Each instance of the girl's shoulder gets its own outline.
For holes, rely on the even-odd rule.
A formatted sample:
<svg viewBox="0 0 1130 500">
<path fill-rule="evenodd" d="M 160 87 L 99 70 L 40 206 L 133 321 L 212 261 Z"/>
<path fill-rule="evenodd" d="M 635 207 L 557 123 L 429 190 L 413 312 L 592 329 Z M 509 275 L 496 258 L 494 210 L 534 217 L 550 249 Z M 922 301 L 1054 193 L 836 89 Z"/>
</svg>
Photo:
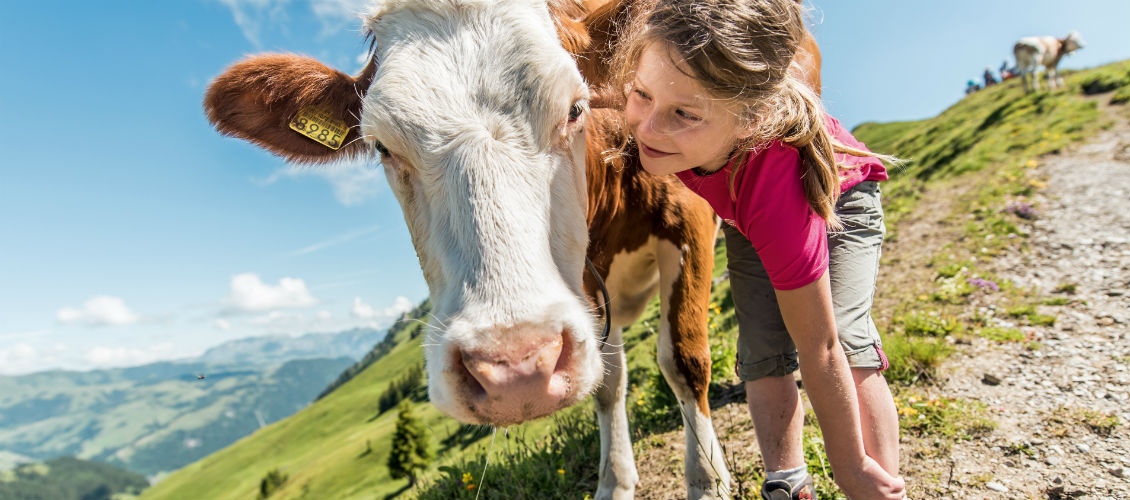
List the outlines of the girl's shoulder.
<svg viewBox="0 0 1130 500">
<path fill-rule="evenodd" d="M 799 169 L 803 163 L 799 150 L 795 147 L 778 140 L 774 140 L 753 149 L 747 156 L 736 181 L 761 179 L 766 174 L 775 176 L 792 169 Z"/>
</svg>

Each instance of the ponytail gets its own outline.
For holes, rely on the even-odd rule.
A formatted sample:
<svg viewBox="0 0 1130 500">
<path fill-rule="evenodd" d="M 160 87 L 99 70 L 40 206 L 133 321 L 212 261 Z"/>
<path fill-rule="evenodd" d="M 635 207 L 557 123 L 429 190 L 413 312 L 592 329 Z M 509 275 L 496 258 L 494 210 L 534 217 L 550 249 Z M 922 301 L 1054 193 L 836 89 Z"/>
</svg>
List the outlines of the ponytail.
<svg viewBox="0 0 1130 500">
<path fill-rule="evenodd" d="M 754 131 L 747 144 L 755 145 L 776 139 L 797 149 L 802 163 L 802 183 L 806 198 L 812 210 L 827 222 L 830 229 L 839 230 L 843 226 L 834 210 L 840 193 L 842 166 L 836 161 L 835 154 L 845 154 L 855 156 L 872 156 L 897 164 L 897 159 L 840 143 L 831 135 L 825 124 L 825 112 L 818 96 L 801 81 L 789 73 L 783 80 L 776 95 L 768 99 L 753 118 Z M 731 175 L 731 187 L 738 171 L 746 163 L 742 157 Z M 744 147 L 743 156 L 751 153 L 751 147 Z"/>
</svg>

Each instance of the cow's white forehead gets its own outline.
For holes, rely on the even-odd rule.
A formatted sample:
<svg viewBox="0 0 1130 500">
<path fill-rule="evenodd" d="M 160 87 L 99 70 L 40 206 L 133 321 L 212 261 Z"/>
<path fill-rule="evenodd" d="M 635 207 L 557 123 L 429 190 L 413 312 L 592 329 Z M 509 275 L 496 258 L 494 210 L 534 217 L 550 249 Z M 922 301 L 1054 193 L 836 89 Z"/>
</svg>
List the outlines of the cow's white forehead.
<svg viewBox="0 0 1130 500">
<path fill-rule="evenodd" d="M 406 155 L 425 155 L 449 145 L 455 136 L 469 132 L 468 127 L 478 127 L 497 139 L 534 149 L 552 143 L 552 135 L 560 119 L 566 115 L 573 100 L 584 90 L 583 82 L 570 56 L 561 47 L 545 3 L 526 1 L 480 1 L 404 0 L 379 3 L 366 22 L 375 42 L 378 70 L 366 100 L 363 121 L 365 128 L 380 131 L 378 138 L 387 146 Z M 425 164 L 430 158 L 413 158 Z"/>
</svg>

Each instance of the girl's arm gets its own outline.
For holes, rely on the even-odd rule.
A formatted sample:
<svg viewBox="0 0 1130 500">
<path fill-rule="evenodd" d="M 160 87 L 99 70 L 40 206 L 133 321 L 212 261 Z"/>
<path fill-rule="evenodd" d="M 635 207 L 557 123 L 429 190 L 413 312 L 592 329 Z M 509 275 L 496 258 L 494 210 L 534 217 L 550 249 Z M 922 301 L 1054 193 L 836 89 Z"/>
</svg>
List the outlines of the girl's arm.
<svg viewBox="0 0 1130 500">
<path fill-rule="evenodd" d="M 829 459 L 837 482 L 849 498 L 868 499 L 899 499 L 905 496 L 903 479 L 889 475 L 865 453 L 861 430 L 857 396 L 849 366 L 837 336 L 828 275 L 826 271 L 817 281 L 793 290 L 777 290 L 776 294 L 784 322 L 797 347 L 804 385 L 820 425 Z"/>
</svg>

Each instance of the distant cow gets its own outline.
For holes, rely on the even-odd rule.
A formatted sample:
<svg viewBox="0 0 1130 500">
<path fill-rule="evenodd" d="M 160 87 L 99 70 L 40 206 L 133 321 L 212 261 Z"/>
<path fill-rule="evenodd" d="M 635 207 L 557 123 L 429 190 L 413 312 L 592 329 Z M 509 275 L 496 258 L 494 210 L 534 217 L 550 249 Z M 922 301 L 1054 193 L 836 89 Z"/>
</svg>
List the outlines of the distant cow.
<svg viewBox="0 0 1130 500">
<path fill-rule="evenodd" d="M 1050 36 L 1021 38 L 1014 46 L 1014 53 L 1016 60 L 1016 71 L 1022 78 L 1026 91 L 1039 90 L 1036 73 L 1039 66 L 1044 66 L 1047 75 L 1049 88 L 1054 89 L 1063 85 L 1063 80 L 1058 76 L 1057 67 L 1062 57 L 1084 47 L 1085 44 L 1078 32 L 1073 30 L 1064 39 L 1058 39 Z"/>
</svg>

